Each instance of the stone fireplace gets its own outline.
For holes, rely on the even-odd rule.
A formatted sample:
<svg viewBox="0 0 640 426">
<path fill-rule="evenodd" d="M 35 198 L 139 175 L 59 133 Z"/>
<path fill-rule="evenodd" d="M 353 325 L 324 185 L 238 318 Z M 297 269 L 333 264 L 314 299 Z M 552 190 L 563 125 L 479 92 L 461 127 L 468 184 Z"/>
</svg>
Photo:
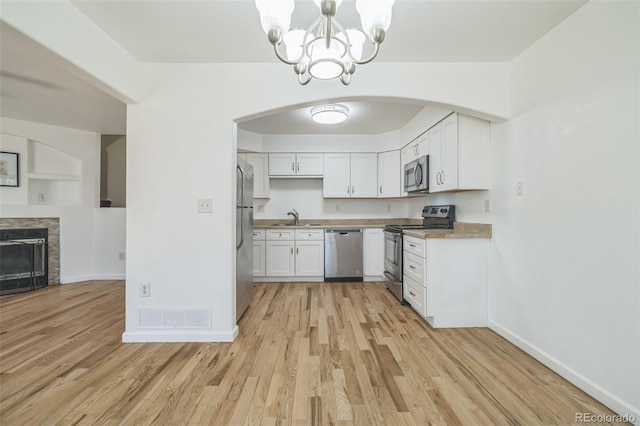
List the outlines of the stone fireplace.
<svg viewBox="0 0 640 426">
<path fill-rule="evenodd" d="M 60 280 L 60 252 L 59 245 L 60 231 L 59 218 L 1 218 L 0 223 L 0 249 L 1 253 L 0 268 L 0 294 L 8 294 L 31 290 L 53 284 L 58 284 Z"/>
</svg>

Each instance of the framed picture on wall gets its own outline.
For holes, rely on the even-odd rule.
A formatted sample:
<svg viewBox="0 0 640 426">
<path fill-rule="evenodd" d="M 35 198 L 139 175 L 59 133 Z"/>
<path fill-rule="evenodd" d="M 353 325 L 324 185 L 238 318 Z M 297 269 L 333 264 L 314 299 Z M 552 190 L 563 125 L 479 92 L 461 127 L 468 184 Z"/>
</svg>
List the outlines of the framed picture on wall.
<svg viewBox="0 0 640 426">
<path fill-rule="evenodd" d="M 19 153 L 4 152 L 0 151 L 0 186 L 17 187 L 19 186 Z"/>
</svg>

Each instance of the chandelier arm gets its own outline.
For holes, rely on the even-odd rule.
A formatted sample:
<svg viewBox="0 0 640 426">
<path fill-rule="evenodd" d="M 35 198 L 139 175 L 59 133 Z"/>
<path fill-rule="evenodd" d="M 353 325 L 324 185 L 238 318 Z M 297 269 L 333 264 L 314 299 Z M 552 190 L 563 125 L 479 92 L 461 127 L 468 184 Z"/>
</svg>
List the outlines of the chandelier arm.
<svg viewBox="0 0 640 426">
<path fill-rule="evenodd" d="M 282 45 L 282 43 L 278 43 L 273 45 L 274 47 L 274 51 L 276 55 L 276 57 L 284 63 L 288 65 L 295 65 L 301 61 L 304 56 L 304 52 L 301 56 L 297 61 L 290 61 L 281 55 L 277 47 Z"/>
<path fill-rule="evenodd" d="M 350 50 L 348 50 L 348 54 L 350 58 L 351 61 L 355 64 L 359 65 L 363 65 L 368 63 L 374 60 L 379 52 L 380 43 L 374 43 L 374 52 L 367 58 L 363 60 L 356 60 L 351 54 Z"/>
</svg>

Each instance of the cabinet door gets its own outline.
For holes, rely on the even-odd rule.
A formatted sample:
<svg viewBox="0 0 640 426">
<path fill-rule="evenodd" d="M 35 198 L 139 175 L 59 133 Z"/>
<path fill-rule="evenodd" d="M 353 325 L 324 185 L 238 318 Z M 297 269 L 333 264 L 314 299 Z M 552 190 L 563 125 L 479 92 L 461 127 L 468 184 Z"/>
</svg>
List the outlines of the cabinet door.
<svg viewBox="0 0 640 426">
<path fill-rule="evenodd" d="M 323 190 L 323 196 L 326 198 L 348 198 L 351 194 L 350 167 L 350 154 L 341 153 L 324 154 L 324 167 Z"/>
<path fill-rule="evenodd" d="M 442 169 L 442 153 L 443 149 L 442 144 L 442 124 L 438 123 L 429 130 L 429 192 L 437 192 L 441 190 L 441 180 L 440 180 Z"/>
<path fill-rule="evenodd" d="M 294 276 L 294 241 L 266 241 L 266 276 Z"/>
<path fill-rule="evenodd" d="M 248 153 L 246 156 L 246 161 L 254 167 L 254 198 L 270 198 L 270 185 L 268 173 L 269 166 L 268 161 L 268 154 L 260 153 Z"/>
<path fill-rule="evenodd" d="M 364 229 L 363 254 L 363 260 L 364 276 L 383 276 L 384 272 L 384 235 L 383 230 L 378 228 L 372 229 Z"/>
<path fill-rule="evenodd" d="M 351 153 L 351 198 L 377 198 L 378 191 L 377 174 L 377 154 L 373 153 Z"/>
<path fill-rule="evenodd" d="M 458 114 L 453 114 L 442 120 L 441 164 L 442 162 L 439 190 L 445 191 L 459 188 L 458 187 Z"/>
<path fill-rule="evenodd" d="M 265 241 L 253 241 L 253 277 L 261 277 L 266 275 L 266 272 L 265 265 L 266 267 Z"/>
<path fill-rule="evenodd" d="M 402 173 L 400 167 L 400 152 L 396 150 L 378 154 L 378 198 L 400 197 L 401 193 Z"/>
<path fill-rule="evenodd" d="M 297 153 L 296 156 L 296 174 L 302 176 L 323 176 L 323 160 L 324 156 L 320 153 Z"/>
<path fill-rule="evenodd" d="M 268 153 L 269 159 L 269 176 L 290 176 L 295 175 L 296 171 L 296 155 L 293 153 Z"/>
<path fill-rule="evenodd" d="M 429 155 L 429 132 L 427 131 L 418 138 L 416 151 L 417 153 L 417 158 L 422 157 L 426 155 Z"/>
<path fill-rule="evenodd" d="M 296 241 L 295 268 L 295 275 L 307 277 L 314 276 L 324 276 L 324 241 Z"/>
</svg>

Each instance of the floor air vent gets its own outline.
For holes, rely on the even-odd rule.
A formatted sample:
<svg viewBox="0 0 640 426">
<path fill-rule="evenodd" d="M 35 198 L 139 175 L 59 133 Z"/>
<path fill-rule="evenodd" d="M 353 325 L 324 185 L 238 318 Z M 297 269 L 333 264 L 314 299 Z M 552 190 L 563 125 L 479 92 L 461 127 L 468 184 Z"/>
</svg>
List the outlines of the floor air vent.
<svg viewBox="0 0 640 426">
<path fill-rule="evenodd" d="M 210 328 L 210 318 L 209 311 L 205 309 L 176 309 L 139 309 L 138 324 L 140 328 L 175 328 L 195 329 Z"/>
</svg>

